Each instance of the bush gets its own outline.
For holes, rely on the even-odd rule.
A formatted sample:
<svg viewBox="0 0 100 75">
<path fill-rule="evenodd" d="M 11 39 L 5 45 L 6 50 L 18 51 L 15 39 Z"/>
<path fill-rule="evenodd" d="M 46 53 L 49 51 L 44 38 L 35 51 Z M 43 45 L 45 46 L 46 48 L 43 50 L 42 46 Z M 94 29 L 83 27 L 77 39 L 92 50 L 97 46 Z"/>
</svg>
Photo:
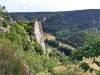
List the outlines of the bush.
<svg viewBox="0 0 100 75">
<path fill-rule="evenodd" d="M 59 42 L 55 40 L 50 40 L 46 39 L 45 42 L 49 45 L 53 47 L 58 47 L 59 46 Z"/>
<path fill-rule="evenodd" d="M 63 53 L 63 51 L 66 56 L 70 56 L 72 54 L 72 50 L 71 50 L 66 47 L 61 46 L 57 49 Z"/>
<path fill-rule="evenodd" d="M 3 26 L 3 27 L 7 27 L 8 25 L 6 21 L 4 21 L 2 22 Z"/>
<path fill-rule="evenodd" d="M 42 47 L 40 47 L 42 46 L 37 43 L 34 44 L 34 48 L 36 52 L 36 53 L 42 55 L 44 52 Z"/>
</svg>

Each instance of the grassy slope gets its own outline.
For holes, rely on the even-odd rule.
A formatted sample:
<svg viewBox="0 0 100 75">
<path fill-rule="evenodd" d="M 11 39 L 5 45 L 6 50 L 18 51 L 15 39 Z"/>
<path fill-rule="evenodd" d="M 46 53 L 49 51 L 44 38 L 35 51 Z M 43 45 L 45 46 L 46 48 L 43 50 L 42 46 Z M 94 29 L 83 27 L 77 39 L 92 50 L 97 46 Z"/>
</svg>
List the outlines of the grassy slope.
<svg viewBox="0 0 100 75">
<path fill-rule="evenodd" d="M 79 65 L 68 65 L 67 67 L 63 66 L 56 66 L 54 69 L 56 73 L 60 73 L 67 72 L 65 73 L 71 72 L 71 71 L 75 73 L 75 75 L 96 75 L 95 72 L 90 73 L 89 71 L 85 72 L 81 69 L 80 70 Z M 52 74 L 47 71 L 43 72 L 42 72 L 35 74 L 38 75 L 50 75 Z M 72 74 L 71 73 L 71 75 L 72 75 Z"/>
<path fill-rule="evenodd" d="M 87 59 L 82 60 L 87 63 L 93 68 L 100 71 L 100 67 L 99 67 L 94 63 L 92 64 L 93 59 L 91 58 Z M 94 59 L 99 62 L 100 62 L 100 56 L 97 58 Z"/>
</svg>

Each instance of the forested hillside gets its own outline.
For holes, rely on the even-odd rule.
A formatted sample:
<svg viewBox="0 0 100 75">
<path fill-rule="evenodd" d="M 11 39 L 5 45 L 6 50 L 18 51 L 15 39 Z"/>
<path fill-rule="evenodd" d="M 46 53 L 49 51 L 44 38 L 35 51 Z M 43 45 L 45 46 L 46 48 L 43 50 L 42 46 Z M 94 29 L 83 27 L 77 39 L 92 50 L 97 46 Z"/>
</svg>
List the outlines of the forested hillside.
<svg viewBox="0 0 100 75">
<path fill-rule="evenodd" d="M 12 18 L 17 21 L 22 20 L 28 20 L 37 19 L 41 21 L 42 23 L 43 28 L 44 32 L 52 33 L 52 34 L 56 36 L 57 40 L 59 40 L 63 42 L 71 45 L 75 47 L 82 46 L 84 42 L 85 38 L 84 40 L 85 30 L 86 32 L 89 28 L 89 30 L 92 29 L 90 30 L 94 29 L 93 30 L 97 28 L 99 31 L 100 29 L 100 10 L 98 9 L 89 9 L 91 10 L 86 10 L 72 11 L 56 12 L 27 12 L 13 13 L 9 13 Z"/>
<path fill-rule="evenodd" d="M 78 11 L 58 12 L 36 12 L 32 13 L 28 12 L 24 13 L 25 12 L 19 13 L 9 13 L 5 12 L 4 6 L 0 6 L 0 55 L 0 75 L 100 75 L 100 71 L 96 68 L 100 66 L 100 61 L 95 59 L 98 58 L 99 60 L 100 52 L 100 36 L 99 32 L 100 28 L 99 24 L 100 24 L 99 18 L 100 16 L 100 10 L 86 10 Z M 53 37 L 48 39 L 47 37 L 52 35 L 51 34 L 55 35 Z M 85 59 L 92 59 L 88 61 L 90 63 L 86 63 Z M 47 32 L 44 37 L 43 37 L 43 31 Z M 98 66 L 96 67 L 91 67 L 91 65 L 95 65 L 94 64 Z M 45 42 L 44 44 L 44 39 L 45 37 Z M 78 47 L 79 48 L 74 48 L 74 47 Z M 42 30 L 42 28 L 43 26 L 43 30 Z M 69 45 L 70 47 L 67 46 Z"/>
<path fill-rule="evenodd" d="M 57 47 L 55 51 L 52 47 L 53 46 L 47 45 L 46 46 L 46 52 L 44 52 L 44 50 L 40 43 L 38 41 L 43 41 L 43 33 L 41 25 L 37 20 L 27 21 L 20 21 L 16 22 L 8 13 L 4 12 L 0 12 L 0 75 L 35 75 L 41 72 L 45 73 L 45 75 L 48 74 L 52 75 L 56 74 L 56 75 L 60 73 L 56 73 L 56 70 L 54 68 L 58 66 L 64 67 L 65 63 L 70 64 L 70 60 L 68 60 L 68 59 L 72 52 L 71 50 L 65 47 L 57 45 L 56 47 Z M 64 74 L 68 74 L 71 73 L 69 68 L 69 73 L 64 72 Z M 35 30 L 36 30 L 36 34 L 34 35 Z M 40 37 L 40 40 L 38 40 L 38 37 Z M 54 42 L 52 43 L 56 45 L 56 43 Z M 38 35 L 37 37 L 36 39 L 36 35 Z M 41 32 L 42 34 L 38 33 Z M 62 69 L 61 74 L 63 71 Z M 74 71 L 73 73 L 75 74 Z M 49 51 L 50 50 L 52 51 Z"/>
</svg>

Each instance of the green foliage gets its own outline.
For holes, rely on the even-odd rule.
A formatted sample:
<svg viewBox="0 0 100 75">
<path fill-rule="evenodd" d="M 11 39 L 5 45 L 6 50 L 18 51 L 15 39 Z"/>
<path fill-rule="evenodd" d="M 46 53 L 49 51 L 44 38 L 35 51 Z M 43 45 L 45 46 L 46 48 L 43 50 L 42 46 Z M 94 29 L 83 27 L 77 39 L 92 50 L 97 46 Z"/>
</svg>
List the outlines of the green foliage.
<svg viewBox="0 0 100 75">
<path fill-rule="evenodd" d="M 4 21 L 2 22 L 3 26 L 3 27 L 7 27 L 8 25 L 6 21 Z"/>
<path fill-rule="evenodd" d="M 22 48 L 22 46 L 25 51 L 30 50 L 32 49 L 31 44 L 31 42 L 29 42 L 27 36 L 28 36 L 23 28 L 19 25 L 16 25 L 11 27 L 11 32 L 10 33 L 6 33 L 6 38 L 7 38 L 13 42 L 14 42 L 19 45 L 20 48 Z"/>
<path fill-rule="evenodd" d="M 72 50 L 68 49 L 67 47 L 61 46 L 59 48 L 58 46 L 58 51 L 60 51 L 66 55 L 66 56 L 70 56 L 72 54 Z"/>
<path fill-rule="evenodd" d="M 18 21 L 18 24 L 24 27 L 24 28 L 29 35 L 33 35 L 34 29 L 34 21 L 26 22 L 22 21 Z"/>
<path fill-rule="evenodd" d="M 84 45 L 81 47 L 80 47 L 76 50 L 75 51 L 72 56 L 72 58 L 71 56 L 72 60 L 74 60 L 83 61 L 83 57 L 88 58 L 92 58 L 93 59 L 92 63 L 96 63 L 99 67 L 100 66 L 100 62 L 96 61 L 94 57 L 99 57 L 100 55 L 100 49 L 99 51 L 100 47 L 100 35 L 96 34 L 98 33 L 92 34 L 88 32 L 86 37 L 86 41 Z M 85 72 L 90 69 L 91 72 L 91 69 L 89 65 L 87 63 L 83 62 L 81 65 L 81 68 L 84 69 Z"/>
<path fill-rule="evenodd" d="M 0 13 L 1 13 L 7 8 L 5 6 L 1 6 L 0 4 Z"/>
<path fill-rule="evenodd" d="M 100 67 L 100 62 L 96 61 L 94 61 L 94 63 L 98 64 L 96 65 Z"/>
<path fill-rule="evenodd" d="M 86 63 L 85 62 L 80 65 L 80 67 L 85 70 L 83 71 L 85 72 L 90 69 L 90 66 Z"/>
<path fill-rule="evenodd" d="M 41 55 L 45 52 L 44 51 L 41 45 L 40 46 L 36 40 L 34 45 L 33 45 L 36 52 L 36 53 Z"/>
<path fill-rule="evenodd" d="M 6 14 L 4 17 L 4 19 L 9 20 L 10 18 L 10 16 Z"/>
<path fill-rule="evenodd" d="M 77 32 L 73 33 L 65 31 L 66 32 L 59 32 L 61 33 L 57 32 L 57 37 L 56 35 L 57 40 L 58 40 L 65 43 L 75 47 L 82 46 L 85 40 L 84 35 L 85 37 L 85 32 Z"/>
<path fill-rule="evenodd" d="M 56 47 L 56 49 L 59 45 L 59 42 L 55 40 L 50 40 L 46 39 L 45 41 L 47 45 L 48 44 L 49 46 Z"/>
</svg>

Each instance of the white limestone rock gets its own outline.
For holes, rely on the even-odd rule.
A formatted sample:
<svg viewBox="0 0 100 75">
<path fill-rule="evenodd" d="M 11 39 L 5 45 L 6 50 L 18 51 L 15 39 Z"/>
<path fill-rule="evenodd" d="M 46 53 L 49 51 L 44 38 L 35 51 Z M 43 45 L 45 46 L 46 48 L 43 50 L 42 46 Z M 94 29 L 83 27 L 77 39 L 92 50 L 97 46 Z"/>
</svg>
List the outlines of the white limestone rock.
<svg viewBox="0 0 100 75">
<path fill-rule="evenodd" d="M 44 49 L 44 53 L 46 53 L 46 49 L 43 36 L 43 32 L 42 28 L 41 23 L 36 20 L 35 19 L 34 30 L 34 35 L 37 41 L 42 47 Z"/>
</svg>

